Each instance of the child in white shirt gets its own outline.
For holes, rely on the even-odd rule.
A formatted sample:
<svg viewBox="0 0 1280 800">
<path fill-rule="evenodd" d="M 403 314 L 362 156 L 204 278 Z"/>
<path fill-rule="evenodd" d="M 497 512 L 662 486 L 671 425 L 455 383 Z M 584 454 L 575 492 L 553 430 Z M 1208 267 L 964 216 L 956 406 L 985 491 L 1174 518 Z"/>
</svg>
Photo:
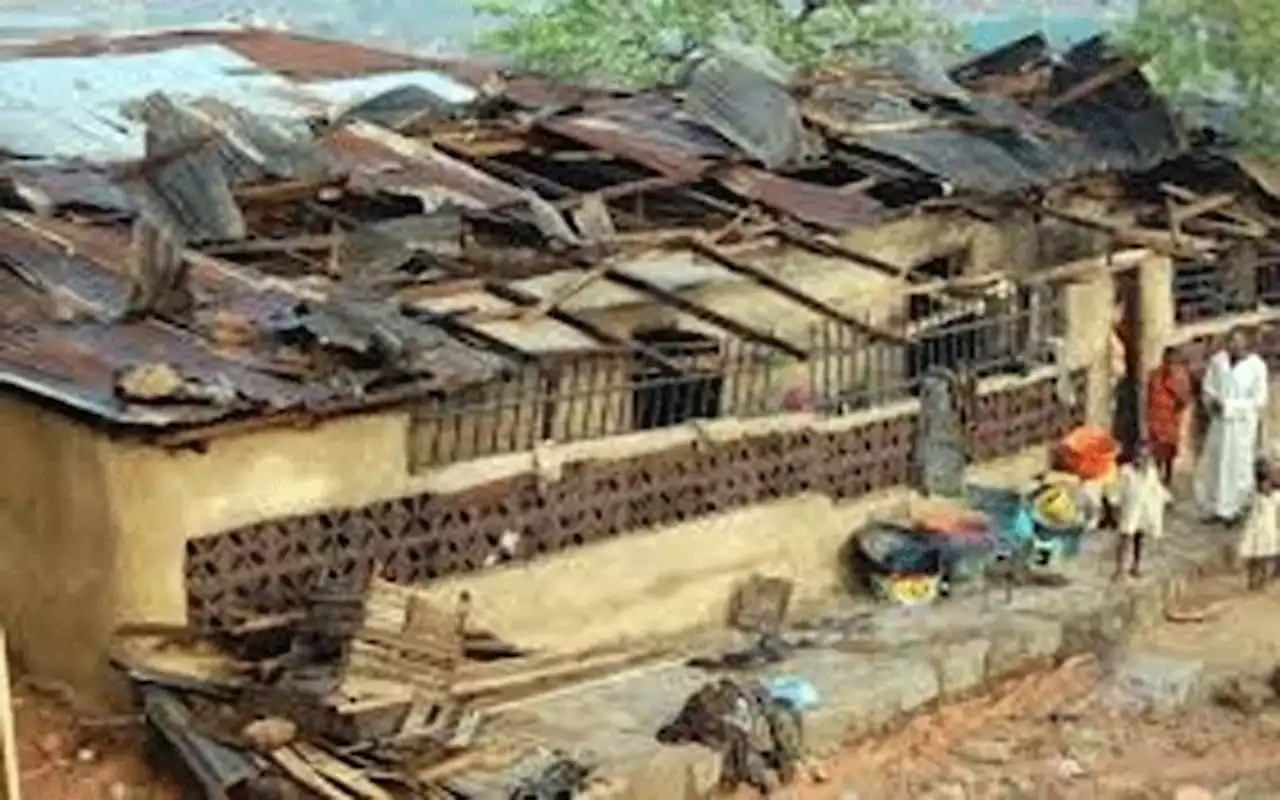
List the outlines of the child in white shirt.
<svg viewBox="0 0 1280 800">
<path fill-rule="evenodd" d="M 1134 579 L 1141 576 L 1143 547 L 1146 542 L 1158 540 L 1163 537 L 1166 508 L 1172 495 L 1162 481 L 1156 464 L 1143 445 L 1138 445 L 1130 462 L 1119 467 L 1119 502 L 1120 508 L 1118 524 L 1119 536 L 1116 552 L 1115 579 L 1124 576 L 1126 562 L 1131 560 L 1128 572 Z"/>
<path fill-rule="evenodd" d="M 1277 524 L 1277 512 L 1280 505 L 1280 495 L 1268 464 L 1262 462 L 1256 468 L 1257 479 L 1256 491 L 1241 533 L 1237 553 L 1246 566 L 1247 588 L 1252 591 L 1262 590 L 1276 575 L 1276 562 L 1280 555 L 1280 535 Z"/>
</svg>

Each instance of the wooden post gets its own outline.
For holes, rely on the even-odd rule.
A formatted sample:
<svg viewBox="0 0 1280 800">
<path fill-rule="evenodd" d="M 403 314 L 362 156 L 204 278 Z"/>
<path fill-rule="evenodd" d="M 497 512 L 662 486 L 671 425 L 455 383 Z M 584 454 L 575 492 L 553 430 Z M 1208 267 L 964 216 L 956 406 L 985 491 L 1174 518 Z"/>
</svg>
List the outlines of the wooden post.
<svg viewBox="0 0 1280 800">
<path fill-rule="evenodd" d="M 5 796 L 6 800 L 21 800 L 20 774 L 18 760 L 18 745 L 15 727 L 7 646 L 7 637 L 4 629 L 0 627 L 0 735 L 4 752 L 5 784 L 6 789 Z"/>
</svg>

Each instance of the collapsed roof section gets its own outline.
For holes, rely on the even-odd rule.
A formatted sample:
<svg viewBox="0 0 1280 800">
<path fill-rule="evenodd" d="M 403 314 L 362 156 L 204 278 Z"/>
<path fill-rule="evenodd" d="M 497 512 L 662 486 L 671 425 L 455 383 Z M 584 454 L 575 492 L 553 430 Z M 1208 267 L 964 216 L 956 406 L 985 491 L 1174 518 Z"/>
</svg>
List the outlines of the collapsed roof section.
<svg viewBox="0 0 1280 800">
<path fill-rule="evenodd" d="M 620 349 L 669 367 L 664 355 L 601 330 L 585 311 L 611 305 L 657 303 L 726 333 L 804 359 L 804 348 L 690 300 L 689 290 L 710 284 L 753 282 L 819 315 L 855 324 L 848 316 L 748 263 L 738 253 L 777 241 L 897 276 L 898 267 L 842 248 L 830 235 L 878 223 L 938 194 L 1010 195 L 1091 173 L 1142 170 L 1179 152 L 1178 133 L 1135 65 L 1092 41 L 1055 60 L 1041 39 L 1021 41 L 952 70 L 906 55 L 877 70 L 841 68 L 795 77 L 764 54 L 725 46 L 701 55 L 680 89 L 623 95 L 512 75 L 485 63 L 433 61 L 274 32 L 226 30 L 54 42 L 9 49 L 0 69 L 0 178 L 8 185 L 9 210 L 0 211 L 0 382 L 116 425 L 153 429 L 297 412 L 326 413 L 397 403 L 490 380 L 522 362 L 565 354 Z M 142 295 L 180 290 L 189 304 L 136 306 Z"/>
</svg>

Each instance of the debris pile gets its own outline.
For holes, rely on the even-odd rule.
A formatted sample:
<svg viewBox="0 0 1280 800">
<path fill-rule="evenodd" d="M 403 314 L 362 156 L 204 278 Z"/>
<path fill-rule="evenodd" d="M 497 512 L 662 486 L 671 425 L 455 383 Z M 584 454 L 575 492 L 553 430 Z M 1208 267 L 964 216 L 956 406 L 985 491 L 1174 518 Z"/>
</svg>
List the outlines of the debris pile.
<svg viewBox="0 0 1280 800">
<path fill-rule="evenodd" d="M 665 744 L 697 743 L 718 751 L 722 754 L 721 787 L 730 792 L 744 783 L 767 796 L 780 786 L 793 782 L 805 762 L 805 754 L 801 710 L 760 683 L 720 679 L 705 686 L 690 696 L 676 717 L 658 732 L 657 739 Z"/>
<path fill-rule="evenodd" d="M 435 607 L 412 591 L 375 578 L 362 587 L 330 577 L 309 592 L 304 609 L 250 620 L 210 638 L 147 624 L 120 631 L 115 662 L 137 686 L 146 717 L 176 752 L 209 798 L 283 796 L 269 793 L 291 783 L 327 800 L 392 800 L 396 798 L 565 797 L 588 782 L 591 769 L 564 754 L 539 749 L 535 736 L 481 711 L 506 700 L 636 658 L 635 652 L 603 658 L 531 657 L 487 634 L 469 630 L 467 601 L 452 614 Z"/>
</svg>

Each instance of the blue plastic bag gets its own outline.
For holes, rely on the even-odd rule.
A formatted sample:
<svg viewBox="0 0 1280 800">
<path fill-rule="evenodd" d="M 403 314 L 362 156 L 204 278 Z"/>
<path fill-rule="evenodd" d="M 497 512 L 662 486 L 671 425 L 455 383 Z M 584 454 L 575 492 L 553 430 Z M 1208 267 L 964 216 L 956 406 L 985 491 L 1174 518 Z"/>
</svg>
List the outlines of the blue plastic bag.
<svg viewBox="0 0 1280 800">
<path fill-rule="evenodd" d="M 819 702 L 819 696 L 815 686 L 801 678 L 794 676 L 780 676 L 767 680 L 764 684 L 771 697 L 785 703 L 795 710 L 800 711 L 807 711 L 817 706 Z"/>
</svg>

